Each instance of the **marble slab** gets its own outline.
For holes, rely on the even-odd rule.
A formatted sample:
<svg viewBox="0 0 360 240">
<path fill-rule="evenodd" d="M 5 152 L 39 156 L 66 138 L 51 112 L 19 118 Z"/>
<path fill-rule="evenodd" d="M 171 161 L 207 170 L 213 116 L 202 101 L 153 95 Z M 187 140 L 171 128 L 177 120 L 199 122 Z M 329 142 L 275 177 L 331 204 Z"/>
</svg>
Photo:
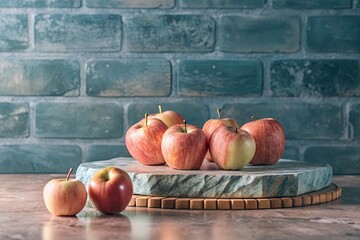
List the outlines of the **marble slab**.
<svg viewBox="0 0 360 240">
<path fill-rule="evenodd" d="M 282 159 L 274 165 L 258 166 L 249 165 L 240 171 L 229 171 L 219 170 L 215 163 L 204 161 L 200 170 L 174 170 L 165 165 L 159 166 L 145 166 L 139 163 L 132 158 L 115 158 L 110 160 L 82 163 L 77 170 L 76 178 L 82 181 L 87 186 L 91 178 L 96 171 L 107 166 L 113 166 L 118 167 L 128 172 L 132 180 L 134 189 L 134 194 L 169 197 L 239 198 L 279 197 L 288 196 L 295 196 L 306 193 L 319 190 L 330 185 L 332 178 L 332 166 L 325 164 L 312 164 L 304 162 Z"/>
</svg>

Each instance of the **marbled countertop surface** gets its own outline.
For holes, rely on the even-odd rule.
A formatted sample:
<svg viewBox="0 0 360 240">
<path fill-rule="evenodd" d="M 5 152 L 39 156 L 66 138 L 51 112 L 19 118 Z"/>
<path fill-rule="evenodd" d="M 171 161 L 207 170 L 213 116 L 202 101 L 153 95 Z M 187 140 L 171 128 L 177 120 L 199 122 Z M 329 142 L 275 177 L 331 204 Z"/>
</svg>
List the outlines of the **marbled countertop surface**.
<svg viewBox="0 0 360 240">
<path fill-rule="evenodd" d="M 48 213 L 42 200 L 42 189 L 48 180 L 59 177 L 59 175 L 49 175 L 0 175 L 0 240 L 17 239 L 46 239 L 51 240 L 72 239 L 152 239 L 169 240 L 194 239 L 199 240 L 204 239 L 209 240 L 230 239 L 299 239 L 303 240 L 314 239 L 360 239 L 360 176 L 335 176 L 332 181 L 343 188 L 343 194 L 342 198 L 329 203 L 311 206 L 283 209 L 224 211 L 204 211 L 151 209 L 145 208 L 127 208 L 122 214 L 109 216 L 103 215 L 90 208 L 86 208 L 75 217 L 55 217 Z"/>
</svg>

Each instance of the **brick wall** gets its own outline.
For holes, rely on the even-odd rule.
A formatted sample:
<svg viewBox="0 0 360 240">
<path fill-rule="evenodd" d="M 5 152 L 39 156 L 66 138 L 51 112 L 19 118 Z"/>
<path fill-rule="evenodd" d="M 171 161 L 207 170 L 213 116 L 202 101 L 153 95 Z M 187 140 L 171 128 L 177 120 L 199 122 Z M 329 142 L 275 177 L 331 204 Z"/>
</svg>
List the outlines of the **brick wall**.
<svg viewBox="0 0 360 240">
<path fill-rule="evenodd" d="M 216 107 L 222 107 L 225 116 L 236 118 L 241 123 L 248 121 L 253 114 L 256 118 L 275 117 L 284 125 L 287 137 L 287 146 L 283 157 L 311 162 L 331 163 L 336 174 L 360 174 L 360 0 L 129 0 L 125 1 L 113 0 L 0 0 L 0 172 L 66 172 L 69 167 L 77 167 L 79 163 L 128 155 L 124 142 L 124 135 L 128 127 L 141 118 L 145 112 L 156 112 L 158 103 L 164 108 L 179 111 L 189 122 L 200 127 L 210 117 L 216 117 Z"/>
</svg>

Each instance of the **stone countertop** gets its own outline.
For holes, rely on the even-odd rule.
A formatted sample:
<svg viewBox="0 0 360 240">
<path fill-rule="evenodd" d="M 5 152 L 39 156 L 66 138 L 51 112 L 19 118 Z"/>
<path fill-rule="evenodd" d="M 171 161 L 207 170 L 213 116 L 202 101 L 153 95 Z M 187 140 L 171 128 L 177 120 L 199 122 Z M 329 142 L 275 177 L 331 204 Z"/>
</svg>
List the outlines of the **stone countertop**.
<svg viewBox="0 0 360 240">
<path fill-rule="evenodd" d="M 360 176 L 335 176 L 332 181 L 343 188 L 343 194 L 342 198 L 329 203 L 311 206 L 284 209 L 225 211 L 179 210 L 150 209 L 146 208 L 127 208 L 122 214 L 109 216 L 101 214 L 90 208 L 86 208 L 75 217 L 54 217 L 46 210 L 42 197 L 42 189 L 48 180 L 65 176 L 42 174 L 44 175 L 6 175 L 0 175 L 0 240 L 17 239 L 47 239 L 51 240 L 70 239 L 156 239 L 162 240 L 199 239 L 213 240 L 224 239 L 325 239 L 360 239 Z"/>
</svg>

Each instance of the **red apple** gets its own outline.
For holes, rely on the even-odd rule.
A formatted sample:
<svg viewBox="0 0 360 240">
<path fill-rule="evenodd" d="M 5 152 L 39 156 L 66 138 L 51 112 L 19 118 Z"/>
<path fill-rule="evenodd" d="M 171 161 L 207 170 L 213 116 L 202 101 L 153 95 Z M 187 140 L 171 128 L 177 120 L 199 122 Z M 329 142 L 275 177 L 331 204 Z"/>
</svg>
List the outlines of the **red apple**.
<svg viewBox="0 0 360 240">
<path fill-rule="evenodd" d="M 195 169 L 199 169 L 203 163 L 204 157 L 208 149 L 208 143 L 205 135 L 203 131 L 199 128 L 193 125 L 189 124 L 187 125 L 184 120 L 184 124 L 178 124 L 171 127 L 165 132 L 163 137 L 161 146 L 163 155 L 168 166 L 174 169 L 185 170 Z"/>
<path fill-rule="evenodd" d="M 111 166 L 98 170 L 92 177 L 89 183 L 88 190 L 89 196 L 92 203 L 100 212 L 107 214 L 113 214 L 121 212 L 126 208 L 132 197 L 133 193 L 133 187 L 132 182 L 129 176 L 126 172 L 121 169 L 114 167 Z"/>
<path fill-rule="evenodd" d="M 154 114 L 150 115 L 151 118 L 155 118 L 159 119 L 165 123 L 168 127 L 170 127 L 177 124 L 182 124 L 184 119 L 183 118 L 180 114 L 174 111 L 170 111 L 170 110 L 163 112 L 162 109 L 161 105 L 159 105 L 159 113 Z"/>
<path fill-rule="evenodd" d="M 255 140 L 256 144 L 256 151 L 254 157 L 250 163 L 255 165 L 266 164 L 273 164 L 277 162 L 280 158 L 283 153 L 285 146 L 285 135 L 284 130 L 281 124 L 276 120 L 272 118 L 265 118 L 263 119 L 255 120 L 245 124 L 240 128 L 250 133 Z"/>
<path fill-rule="evenodd" d="M 247 131 L 243 130 L 229 126 L 221 126 L 214 131 L 210 138 L 209 145 L 209 150 L 213 160 L 221 169 L 230 170 L 234 170 L 241 169 L 249 163 L 252 159 L 255 153 L 256 147 L 255 141 L 251 135 Z"/>
<path fill-rule="evenodd" d="M 85 185 L 81 181 L 74 179 L 69 179 L 71 173 L 73 169 L 71 167 L 66 178 L 67 179 L 53 179 L 48 182 L 45 186 L 43 190 L 43 197 L 46 207 L 51 214 L 58 216 L 73 216 L 80 212 L 84 208 L 87 198 L 87 194 Z"/>
<path fill-rule="evenodd" d="M 126 146 L 131 156 L 135 159 L 141 163 L 145 165 L 158 165 L 165 164 L 165 161 L 161 151 L 161 143 L 163 135 L 168 128 L 167 125 L 160 120 L 155 118 L 148 118 L 148 114 L 145 114 L 145 118 L 132 126 L 128 130 L 125 136 L 125 140 Z"/>
<path fill-rule="evenodd" d="M 208 141 L 210 140 L 210 137 L 213 132 L 218 128 L 221 126 L 231 126 L 235 128 L 240 129 L 240 127 L 235 119 L 229 118 L 222 118 L 221 115 L 221 110 L 219 107 L 217 110 L 218 115 L 218 119 L 210 119 L 206 122 L 205 123 L 202 128 L 206 136 Z M 212 161 L 212 158 L 209 152 L 210 151 L 208 151 L 205 157 L 206 160 L 211 161 Z"/>
</svg>

